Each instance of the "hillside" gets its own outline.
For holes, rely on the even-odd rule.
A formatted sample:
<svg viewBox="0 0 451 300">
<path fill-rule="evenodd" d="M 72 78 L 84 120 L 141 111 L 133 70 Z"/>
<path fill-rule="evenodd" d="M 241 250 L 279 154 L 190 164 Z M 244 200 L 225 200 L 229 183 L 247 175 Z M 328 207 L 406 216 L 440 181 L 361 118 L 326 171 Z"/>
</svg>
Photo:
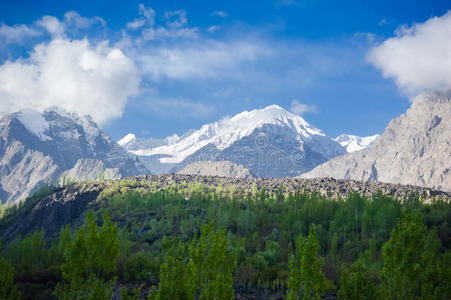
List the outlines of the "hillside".
<svg viewBox="0 0 451 300">
<path fill-rule="evenodd" d="M 321 295 L 335 300 L 337 293 L 345 293 L 342 272 L 351 272 L 357 260 L 362 264 L 364 280 L 370 284 L 364 294 L 384 293 L 381 260 L 382 246 L 390 241 L 390 234 L 401 222 L 416 222 L 417 237 L 439 247 L 418 249 L 443 263 L 437 264 L 423 262 L 422 267 L 440 273 L 447 264 L 445 250 L 451 248 L 450 225 L 447 221 L 451 216 L 450 195 L 419 187 L 323 179 L 309 180 L 248 178 L 244 179 L 181 175 L 173 174 L 131 177 L 126 179 L 93 183 L 73 184 L 63 187 L 48 187 L 24 202 L 20 207 L 7 209 L 0 221 L 0 236 L 7 242 L 2 254 L 15 267 L 18 286 L 25 299 L 48 299 L 57 282 L 65 283 L 58 270 L 72 259 L 68 254 L 84 247 L 83 236 L 100 245 L 86 250 L 87 255 L 96 249 L 107 249 L 117 247 L 117 256 L 110 257 L 112 268 L 109 273 L 95 272 L 106 289 L 111 283 L 103 282 L 112 275 L 118 278 L 114 285 L 116 291 L 137 288 L 142 300 L 148 293 L 163 293 L 166 275 L 172 278 L 170 282 L 181 281 L 178 285 L 183 290 L 190 277 L 187 269 L 196 251 L 201 251 L 201 243 L 211 243 L 215 240 L 228 247 L 219 250 L 227 259 L 221 263 L 233 269 L 228 290 L 237 299 L 284 299 L 289 291 L 288 286 L 291 276 L 290 257 L 300 245 L 293 242 L 302 236 L 316 239 L 318 246 L 317 254 L 324 265 L 319 270 L 325 280 Z M 201 257 L 209 257 L 203 268 L 212 268 L 213 253 L 206 251 Z M 428 279 L 432 287 L 440 287 L 443 281 Z M 30 257 L 27 249 L 38 249 Z M 93 238 L 91 233 L 98 231 L 99 237 Z M 109 223 L 107 214 L 111 217 L 114 226 Z M 102 235 L 108 234 L 108 240 L 103 240 Z M 226 276 L 220 267 L 217 272 Z"/>
</svg>

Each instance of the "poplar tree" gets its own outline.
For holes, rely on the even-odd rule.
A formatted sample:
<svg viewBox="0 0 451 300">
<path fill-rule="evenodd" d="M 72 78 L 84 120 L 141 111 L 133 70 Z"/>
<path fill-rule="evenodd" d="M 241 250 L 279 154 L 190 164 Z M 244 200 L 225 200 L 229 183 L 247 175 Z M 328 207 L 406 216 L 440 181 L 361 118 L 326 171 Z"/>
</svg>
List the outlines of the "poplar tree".
<svg viewBox="0 0 451 300">
<path fill-rule="evenodd" d="M 324 292 L 325 291 L 326 279 L 322 271 L 323 262 L 322 258 L 318 256 L 319 244 L 316 235 L 316 230 L 314 225 L 312 224 L 309 230 L 308 238 L 299 237 L 296 242 L 296 246 L 294 256 L 293 254 L 288 264 L 290 274 L 288 284 L 289 291 L 287 299 L 289 300 L 308 299 L 319 299 Z"/>
</svg>

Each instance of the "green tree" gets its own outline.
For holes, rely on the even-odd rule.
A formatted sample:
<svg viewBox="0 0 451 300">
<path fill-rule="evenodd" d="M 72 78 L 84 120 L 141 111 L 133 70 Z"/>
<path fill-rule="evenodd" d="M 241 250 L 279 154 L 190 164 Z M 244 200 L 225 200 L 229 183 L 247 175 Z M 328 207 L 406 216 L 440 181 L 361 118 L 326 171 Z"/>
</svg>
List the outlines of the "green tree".
<svg viewBox="0 0 451 300">
<path fill-rule="evenodd" d="M 288 296 L 288 300 L 307 299 L 319 299 L 324 292 L 325 291 L 326 279 L 322 271 L 323 259 L 319 257 L 318 253 L 319 249 L 319 244 L 317 239 L 315 226 L 312 224 L 309 230 L 308 238 L 299 237 L 296 242 L 296 247 L 294 255 L 291 258 L 288 265 L 290 273 L 288 284 L 289 291 Z"/>
<path fill-rule="evenodd" d="M 93 211 L 89 211 L 86 217 L 84 225 L 79 228 L 76 233 L 74 239 L 67 248 L 65 261 L 61 267 L 64 281 L 62 284 L 58 284 L 55 290 L 55 295 L 62 299 L 112 299 L 114 279 L 109 282 L 105 282 L 104 278 L 111 274 L 116 268 L 116 262 L 119 252 L 118 235 L 116 226 L 112 224 L 109 215 L 105 212 L 103 226 L 99 229 L 94 220 L 94 215 Z"/>
<path fill-rule="evenodd" d="M 190 260 L 187 267 L 187 281 L 191 286 L 195 286 L 201 300 L 214 299 L 219 300 L 234 299 L 234 291 L 233 286 L 234 280 L 233 273 L 236 265 L 235 260 L 232 254 L 228 249 L 228 244 L 225 228 L 216 233 L 212 225 L 204 225 L 201 229 L 201 236 L 197 242 L 195 238 L 191 243 L 189 251 L 190 255 Z"/>
<path fill-rule="evenodd" d="M 384 244 L 382 249 L 383 267 L 381 272 L 382 286 L 382 291 L 386 299 L 415 299 L 420 297 L 425 273 L 424 265 L 425 261 L 423 255 L 425 243 L 426 226 L 422 223 L 420 214 L 415 214 L 403 212 L 402 216 L 398 222 L 396 230 L 393 230 L 388 241 Z"/>
<path fill-rule="evenodd" d="M 366 266 L 359 260 L 350 266 L 342 271 L 342 274 L 340 280 L 340 288 L 338 292 L 338 299 L 360 300 L 377 299 L 377 292 L 374 279 L 369 274 Z"/>
<path fill-rule="evenodd" d="M 185 266 L 180 258 L 175 258 L 171 256 L 168 256 L 160 267 L 160 281 L 157 289 L 154 289 L 149 295 L 148 300 L 170 300 L 174 299 L 187 300 L 194 299 L 195 293 L 195 287 L 189 279 L 190 272 L 185 270 Z"/>
<path fill-rule="evenodd" d="M 12 265 L 2 257 L 0 257 L 0 299 L 11 300 L 21 299 L 21 295 L 18 289 L 16 284 L 14 284 L 14 269 Z"/>
</svg>

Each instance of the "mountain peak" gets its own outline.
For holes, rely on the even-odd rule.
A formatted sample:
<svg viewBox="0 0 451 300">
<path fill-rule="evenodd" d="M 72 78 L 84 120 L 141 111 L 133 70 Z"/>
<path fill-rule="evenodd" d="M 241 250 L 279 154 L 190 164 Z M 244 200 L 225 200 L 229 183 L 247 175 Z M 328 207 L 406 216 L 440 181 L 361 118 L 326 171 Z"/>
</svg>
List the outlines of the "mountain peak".
<svg viewBox="0 0 451 300">
<path fill-rule="evenodd" d="M 136 136 L 134 134 L 130 133 L 128 133 L 128 134 L 118 141 L 117 143 L 122 146 L 136 139 Z"/>
</svg>

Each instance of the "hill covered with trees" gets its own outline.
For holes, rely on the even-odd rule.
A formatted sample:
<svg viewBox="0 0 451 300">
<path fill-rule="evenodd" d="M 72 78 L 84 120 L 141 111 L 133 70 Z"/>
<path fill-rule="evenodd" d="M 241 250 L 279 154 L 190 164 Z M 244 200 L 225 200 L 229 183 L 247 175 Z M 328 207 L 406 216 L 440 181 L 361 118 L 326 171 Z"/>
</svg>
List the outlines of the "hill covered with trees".
<svg viewBox="0 0 451 300">
<path fill-rule="evenodd" d="M 62 201 L 61 208 L 53 219 L 71 220 L 59 228 L 39 227 L 13 239 L 10 234 L 1 247 L 0 299 L 10 299 L 117 299 L 306 299 L 333 298 L 347 299 L 451 299 L 451 204 L 446 197 L 425 199 L 414 195 L 399 198 L 375 191 L 372 195 L 353 193 L 334 197 L 299 188 L 288 191 L 281 186 L 278 190 L 268 190 L 255 184 L 249 189 L 234 185 L 176 182 L 162 186 L 157 182 L 127 179 L 100 184 L 88 183 L 70 184 L 65 187 L 46 187 L 17 207 L 6 208 L 0 221 L 0 237 L 5 237 L 24 215 L 47 209 L 46 200 L 71 190 L 78 190 L 78 199 Z M 61 214 L 71 201 L 85 203 L 70 211 L 71 219 Z M 87 185 L 97 192 L 86 195 Z"/>
</svg>

